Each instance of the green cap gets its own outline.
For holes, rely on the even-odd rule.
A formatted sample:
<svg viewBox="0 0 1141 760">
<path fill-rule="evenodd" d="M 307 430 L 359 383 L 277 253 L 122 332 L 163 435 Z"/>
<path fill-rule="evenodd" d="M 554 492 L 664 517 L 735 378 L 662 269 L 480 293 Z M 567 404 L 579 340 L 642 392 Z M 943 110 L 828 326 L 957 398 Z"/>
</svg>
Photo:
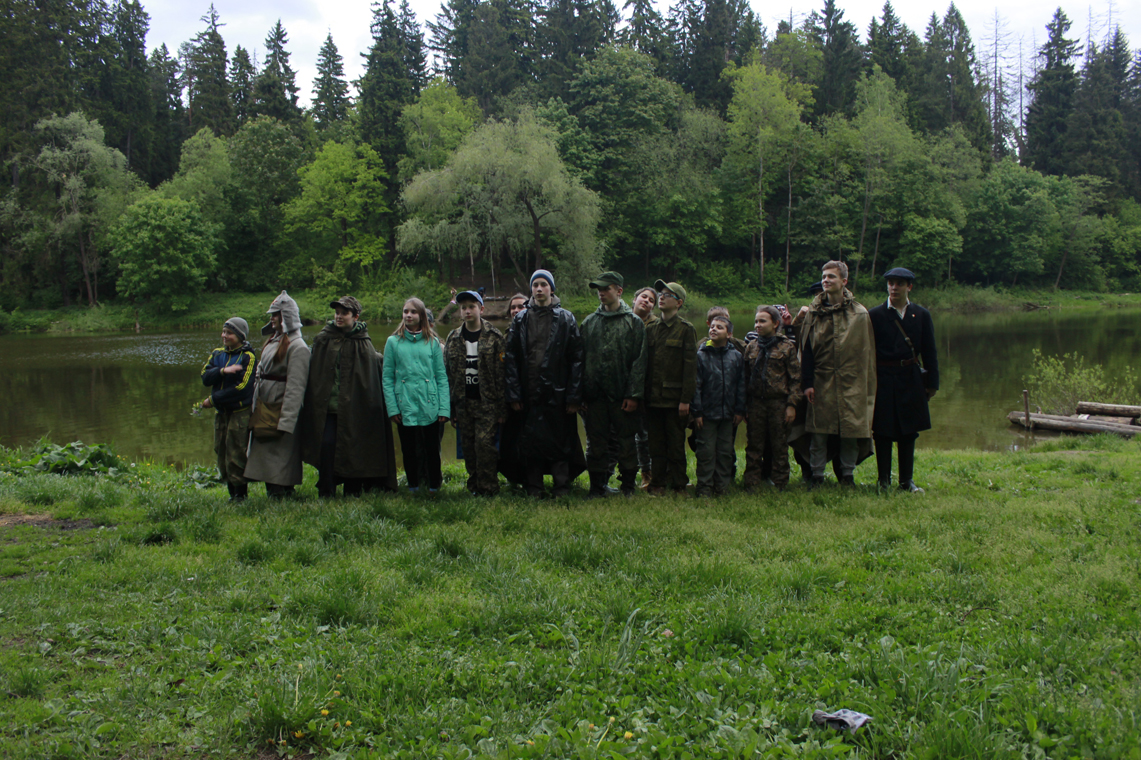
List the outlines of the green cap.
<svg viewBox="0 0 1141 760">
<path fill-rule="evenodd" d="M 619 287 L 624 287 L 624 279 L 618 272 L 609 271 L 601 274 L 588 284 L 591 289 L 601 289 L 613 285 Z"/>
<path fill-rule="evenodd" d="M 667 283 L 663 280 L 659 279 L 654 283 L 654 288 L 659 294 L 663 291 L 669 291 L 681 301 L 685 300 L 687 296 L 686 292 L 683 286 L 678 283 L 674 282 Z"/>
</svg>

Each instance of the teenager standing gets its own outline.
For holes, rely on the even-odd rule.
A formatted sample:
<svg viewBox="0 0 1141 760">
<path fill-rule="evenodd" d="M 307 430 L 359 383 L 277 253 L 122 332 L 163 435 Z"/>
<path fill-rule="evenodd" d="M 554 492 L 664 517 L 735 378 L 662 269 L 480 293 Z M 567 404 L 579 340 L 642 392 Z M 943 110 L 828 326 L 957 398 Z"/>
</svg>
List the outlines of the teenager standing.
<svg viewBox="0 0 1141 760">
<path fill-rule="evenodd" d="M 429 320 L 424 302 L 417 298 L 409 298 L 403 306 L 401 326 L 386 341 L 384 354 L 383 385 L 385 400 L 389 413 L 396 422 L 410 492 L 417 493 L 421 484 L 421 466 L 427 474 L 429 492 L 436 493 L 442 482 L 440 451 L 440 425 L 450 417 L 450 394 L 445 367 L 442 347 Z"/>
</svg>

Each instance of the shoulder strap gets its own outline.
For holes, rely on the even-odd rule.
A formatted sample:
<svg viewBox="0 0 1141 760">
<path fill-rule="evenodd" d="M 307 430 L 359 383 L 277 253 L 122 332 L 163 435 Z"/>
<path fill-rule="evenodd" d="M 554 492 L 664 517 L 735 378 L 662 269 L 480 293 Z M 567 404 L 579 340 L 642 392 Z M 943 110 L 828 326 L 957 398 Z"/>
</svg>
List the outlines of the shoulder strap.
<svg viewBox="0 0 1141 760">
<path fill-rule="evenodd" d="M 892 320 L 903 336 L 913 354 L 913 358 L 917 361 L 920 360 L 913 344 L 902 325 L 902 320 Z"/>
</svg>

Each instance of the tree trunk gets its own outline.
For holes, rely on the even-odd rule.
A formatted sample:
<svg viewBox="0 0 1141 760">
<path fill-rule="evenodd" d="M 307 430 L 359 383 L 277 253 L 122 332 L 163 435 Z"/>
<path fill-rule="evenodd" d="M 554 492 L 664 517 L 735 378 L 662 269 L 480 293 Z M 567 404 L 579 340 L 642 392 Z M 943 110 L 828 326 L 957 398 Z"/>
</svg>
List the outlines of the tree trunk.
<svg viewBox="0 0 1141 760">
<path fill-rule="evenodd" d="M 788 292 L 790 281 L 790 256 L 791 234 L 792 183 L 792 165 L 790 162 L 788 173 L 788 204 L 786 226 L 786 252 L 785 291 Z"/>
<path fill-rule="evenodd" d="M 135 330 L 136 334 L 141 333 L 141 328 L 139 320 L 139 311 L 137 305 L 134 310 L 135 324 Z"/>
<path fill-rule="evenodd" d="M 878 219 L 876 236 L 873 257 L 872 267 L 870 276 L 874 279 L 878 260 L 878 249 L 882 227 L 883 216 L 880 214 Z"/>
<path fill-rule="evenodd" d="M 524 203 L 532 219 L 533 231 L 533 252 L 535 260 L 535 270 L 542 269 L 541 228 L 540 221 L 531 204 L 529 199 L 525 199 Z"/>
<path fill-rule="evenodd" d="M 759 260 L 760 287 L 763 288 L 765 284 L 764 278 L 765 270 L 764 231 L 764 214 L 763 203 L 764 201 L 763 190 L 764 159 L 762 150 L 759 160 L 758 192 Z"/>
</svg>

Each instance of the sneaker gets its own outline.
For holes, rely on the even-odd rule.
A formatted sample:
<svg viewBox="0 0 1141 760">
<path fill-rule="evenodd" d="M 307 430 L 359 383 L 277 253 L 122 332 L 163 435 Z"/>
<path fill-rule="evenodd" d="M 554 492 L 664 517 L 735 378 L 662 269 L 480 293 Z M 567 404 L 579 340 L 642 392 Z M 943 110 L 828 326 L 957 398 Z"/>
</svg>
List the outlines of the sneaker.
<svg viewBox="0 0 1141 760">
<path fill-rule="evenodd" d="M 411 494 L 416 494 L 420 491 L 418 486 L 416 487 L 408 487 L 408 492 Z"/>
<path fill-rule="evenodd" d="M 845 475 L 840 478 L 839 483 L 841 486 L 848 487 L 855 487 L 854 475 Z"/>
<path fill-rule="evenodd" d="M 915 484 L 914 481 L 910 480 L 899 484 L 899 490 L 917 494 L 921 494 L 925 493 L 924 489 Z"/>
</svg>

